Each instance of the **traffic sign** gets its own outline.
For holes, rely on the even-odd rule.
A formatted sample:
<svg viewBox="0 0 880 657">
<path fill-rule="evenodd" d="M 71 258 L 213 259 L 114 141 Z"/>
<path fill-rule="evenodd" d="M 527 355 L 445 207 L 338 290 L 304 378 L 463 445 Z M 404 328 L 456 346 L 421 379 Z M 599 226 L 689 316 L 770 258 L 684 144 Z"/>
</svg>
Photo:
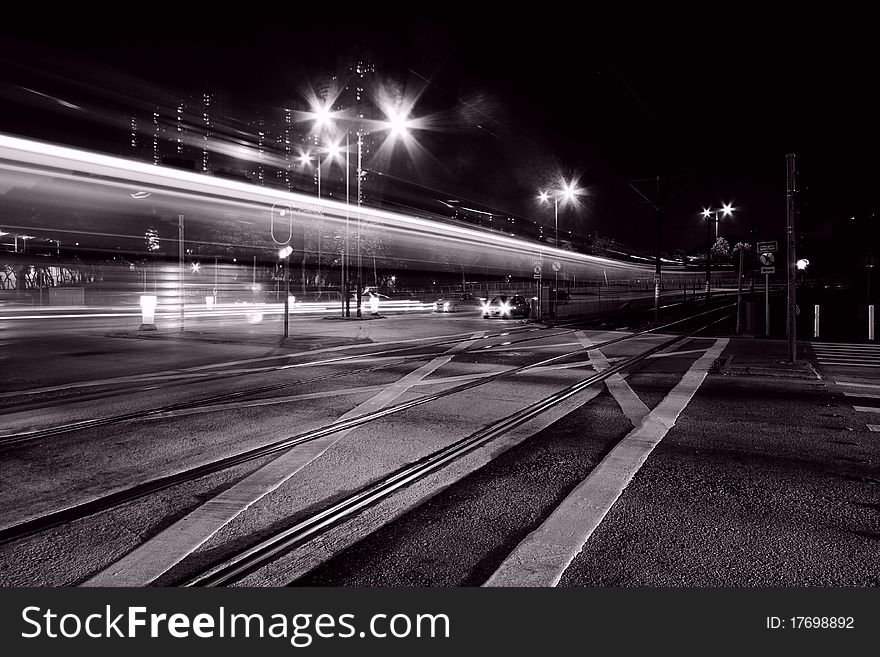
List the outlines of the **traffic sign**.
<svg viewBox="0 0 880 657">
<path fill-rule="evenodd" d="M 768 266 L 774 264 L 775 259 L 773 253 L 762 253 L 759 258 L 762 265 Z"/>
<path fill-rule="evenodd" d="M 534 267 L 534 272 L 536 275 L 540 275 L 542 272 L 542 266 L 539 264 Z"/>
<path fill-rule="evenodd" d="M 533 266 L 541 266 L 542 264 L 542 259 L 540 258 L 533 258 L 532 261 Z"/>
<path fill-rule="evenodd" d="M 762 266 L 761 269 L 761 274 L 775 274 L 775 266 Z"/>
<path fill-rule="evenodd" d="M 537 279 L 538 279 L 542 278 L 542 274 L 538 273 L 537 273 L 532 276 Z"/>
<path fill-rule="evenodd" d="M 561 270 L 561 263 L 558 261 L 553 261 L 552 266 L 553 271 L 557 272 Z"/>
<path fill-rule="evenodd" d="M 777 241 L 766 241 L 762 242 L 757 242 L 757 253 L 767 253 L 776 252 L 778 249 Z"/>
</svg>

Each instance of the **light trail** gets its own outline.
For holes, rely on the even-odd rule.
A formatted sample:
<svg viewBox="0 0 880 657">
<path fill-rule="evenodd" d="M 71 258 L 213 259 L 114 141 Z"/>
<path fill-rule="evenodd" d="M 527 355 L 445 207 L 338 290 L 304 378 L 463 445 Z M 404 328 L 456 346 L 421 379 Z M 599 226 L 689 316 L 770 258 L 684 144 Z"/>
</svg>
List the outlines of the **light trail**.
<svg viewBox="0 0 880 657">
<path fill-rule="evenodd" d="M 124 191 L 124 197 L 131 201 L 130 192 L 147 192 L 156 197 L 136 202 L 161 202 L 169 197 L 195 199 L 201 202 L 233 204 L 239 209 L 255 210 L 257 220 L 263 222 L 253 228 L 269 233 L 272 208 L 289 209 L 296 222 L 312 222 L 318 216 L 339 226 L 359 218 L 382 229 L 385 236 L 400 242 L 395 248 L 452 250 L 460 261 L 472 266 L 490 267 L 518 274 L 530 274 L 533 267 L 531 259 L 538 256 L 563 262 L 566 268 L 579 276 L 624 275 L 649 275 L 652 267 L 590 255 L 577 253 L 504 235 L 364 206 L 355 207 L 339 202 L 166 167 L 4 135 L 0 135 L 0 170 L 31 175 L 46 176 Z M 123 202 L 114 196 L 112 202 Z M 434 262 L 432 257 L 424 262 Z"/>
</svg>

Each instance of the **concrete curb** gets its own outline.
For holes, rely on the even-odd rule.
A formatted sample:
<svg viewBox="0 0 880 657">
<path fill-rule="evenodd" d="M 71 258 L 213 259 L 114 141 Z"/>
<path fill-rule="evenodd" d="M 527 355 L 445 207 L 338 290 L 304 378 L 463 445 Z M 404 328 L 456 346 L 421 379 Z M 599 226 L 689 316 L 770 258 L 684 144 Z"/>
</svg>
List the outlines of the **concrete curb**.
<svg viewBox="0 0 880 657">
<path fill-rule="evenodd" d="M 822 380 L 821 376 L 809 361 L 804 361 L 800 364 L 792 364 L 781 362 L 777 364 L 771 363 L 743 363 L 733 364 L 735 360 L 735 355 L 718 359 L 710 370 L 711 373 L 724 375 L 747 376 L 763 376 L 809 380 Z"/>
</svg>

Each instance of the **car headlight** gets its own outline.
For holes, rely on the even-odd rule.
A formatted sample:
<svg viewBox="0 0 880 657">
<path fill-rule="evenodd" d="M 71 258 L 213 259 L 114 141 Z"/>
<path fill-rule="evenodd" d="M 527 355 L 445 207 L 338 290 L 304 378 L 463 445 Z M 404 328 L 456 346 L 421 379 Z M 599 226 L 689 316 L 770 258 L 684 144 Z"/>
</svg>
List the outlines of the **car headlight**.
<svg viewBox="0 0 880 657">
<path fill-rule="evenodd" d="M 443 309 L 444 311 L 448 311 L 449 307 L 449 303 L 448 302 L 443 304 Z"/>
<path fill-rule="evenodd" d="M 510 307 L 508 303 L 505 303 L 501 305 L 501 309 L 503 313 L 506 313 L 510 311 Z"/>
<path fill-rule="evenodd" d="M 438 306 L 437 302 L 433 302 L 432 307 L 433 310 L 437 310 Z"/>
</svg>

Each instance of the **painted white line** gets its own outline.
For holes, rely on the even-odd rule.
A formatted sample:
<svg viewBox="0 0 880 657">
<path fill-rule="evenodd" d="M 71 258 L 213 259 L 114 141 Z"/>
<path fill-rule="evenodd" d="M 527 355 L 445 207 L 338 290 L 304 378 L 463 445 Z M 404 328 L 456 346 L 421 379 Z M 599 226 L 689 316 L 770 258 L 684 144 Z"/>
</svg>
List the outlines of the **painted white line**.
<svg viewBox="0 0 880 657">
<path fill-rule="evenodd" d="M 300 577 L 325 562 L 339 552 L 421 504 L 449 486 L 481 468 L 501 454 L 553 424 L 595 398 L 603 389 L 598 386 L 592 386 L 509 431 L 497 439 L 449 464 L 439 471 L 415 483 L 374 507 L 365 509 L 359 515 L 315 540 L 297 547 L 285 556 L 283 566 L 275 563 L 257 571 L 243 579 L 239 584 L 243 586 L 281 586 Z"/>
<path fill-rule="evenodd" d="M 880 399 L 880 394 L 875 393 L 853 392 L 844 392 L 843 394 L 848 397 L 864 398 L 875 399 Z"/>
<path fill-rule="evenodd" d="M 839 385 L 845 386 L 858 387 L 863 387 L 875 389 L 880 389 L 880 384 L 871 384 L 856 382 L 838 380 L 834 382 Z"/>
<path fill-rule="evenodd" d="M 339 432 L 296 446 L 230 487 L 99 573 L 85 582 L 82 586 L 146 586 L 194 551 L 224 526 L 264 496 L 275 490 L 306 465 L 349 434 L 352 430 Z M 456 344 L 442 356 L 436 358 L 381 391 L 377 395 L 339 417 L 339 421 L 380 409 L 407 391 L 411 386 L 451 360 L 456 353 L 465 349 L 486 332 L 482 331 L 472 335 L 472 340 Z"/>
<path fill-rule="evenodd" d="M 704 353 L 704 349 L 689 349 L 691 350 L 672 351 L 659 353 L 648 356 L 648 359 L 664 358 L 665 357 L 685 355 L 699 353 Z"/>
<path fill-rule="evenodd" d="M 0 398 L 54 392 L 71 388 L 91 387 L 112 384 L 136 382 L 144 380 L 185 378 L 190 375 L 205 377 L 216 373 L 205 370 L 211 370 L 274 360 L 292 359 L 307 355 L 328 353 L 372 346 L 391 346 L 407 343 L 462 337 L 469 334 L 463 333 L 435 336 L 377 343 L 361 343 L 349 345 L 342 345 L 313 350 L 223 362 L 135 375 L 69 383 L 65 384 L 0 393 Z M 304 363 L 299 363 L 278 367 L 269 367 L 240 370 L 235 372 L 255 372 L 317 366 L 360 358 L 369 358 L 369 354 L 362 356 L 344 357 Z M 479 331 L 476 335 L 483 337 L 487 331 Z"/>
<path fill-rule="evenodd" d="M 813 351 L 819 354 L 880 354 L 880 348 L 876 347 L 834 347 L 830 349 L 819 347 L 813 347 Z"/>
<path fill-rule="evenodd" d="M 818 357 L 819 362 L 839 361 L 844 362 L 854 362 L 875 363 L 880 362 L 880 358 L 876 357 L 869 357 L 858 355 L 839 355 L 837 356 L 829 356 L 825 357 L 821 356 Z"/>
<path fill-rule="evenodd" d="M 812 347 L 825 347 L 848 346 L 862 347 L 873 348 L 880 348 L 880 345 L 875 345 L 868 343 L 814 343 L 810 342 Z"/>
<path fill-rule="evenodd" d="M 855 362 L 829 361 L 824 361 L 820 359 L 819 363 L 823 365 L 837 365 L 851 367 L 871 367 L 875 368 L 880 367 L 880 363 L 876 364 L 871 364 Z"/>
<path fill-rule="evenodd" d="M 653 411 L 608 454 L 594 470 L 563 502 L 542 525 L 523 540 L 486 582 L 484 586 L 556 586 L 566 569 L 601 522 L 652 451 L 675 423 L 706 377 L 708 370 L 727 345 L 728 339 L 720 338 L 696 361 L 673 389 Z"/>
<path fill-rule="evenodd" d="M 606 387 L 617 402 L 624 414 L 634 426 L 638 426 L 643 419 L 650 412 L 648 408 L 623 379 L 619 373 L 615 373 L 605 380 Z M 604 354 L 598 349 L 588 349 L 587 353 L 597 372 L 608 369 L 610 365 Z M 589 347 L 593 344 L 583 331 L 578 331 L 574 334 L 578 339 L 579 343 L 585 347 Z"/>
<path fill-rule="evenodd" d="M 869 430 L 869 431 L 876 432 L 880 432 L 880 425 L 872 424 L 868 424 L 866 425 Z"/>
<path fill-rule="evenodd" d="M 880 407 L 858 406 L 854 405 L 853 407 L 855 411 L 861 412 L 872 413 L 880 413 Z"/>
</svg>

